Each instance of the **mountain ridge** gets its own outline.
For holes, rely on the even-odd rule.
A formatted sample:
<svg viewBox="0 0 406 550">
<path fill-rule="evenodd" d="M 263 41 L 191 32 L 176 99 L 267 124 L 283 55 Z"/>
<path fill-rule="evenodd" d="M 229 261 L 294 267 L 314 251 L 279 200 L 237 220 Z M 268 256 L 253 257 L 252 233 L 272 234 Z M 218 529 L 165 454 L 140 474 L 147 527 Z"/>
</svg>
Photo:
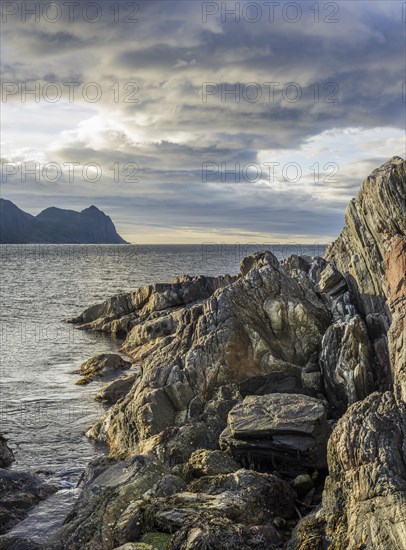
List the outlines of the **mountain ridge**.
<svg viewBox="0 0 406 550">
<path fill-rule="evenodd" d="M 36 217 L 24 211 L 11 201 L 0 197 L 0 243 L 7 244 L 126 244 L 125 240 L 119 235 L 110 217 L 94 205 L 86 208 L 79 212 L 74 210 L 63 209 L 54 206 L 44 209 Z"/>
</svg>

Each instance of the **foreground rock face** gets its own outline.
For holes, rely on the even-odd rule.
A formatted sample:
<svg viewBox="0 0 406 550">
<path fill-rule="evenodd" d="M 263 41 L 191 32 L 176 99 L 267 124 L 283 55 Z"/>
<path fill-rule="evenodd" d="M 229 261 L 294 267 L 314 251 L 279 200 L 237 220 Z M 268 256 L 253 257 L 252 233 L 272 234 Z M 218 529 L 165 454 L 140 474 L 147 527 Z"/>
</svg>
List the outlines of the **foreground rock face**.
<svg viewBox="0 0 406 550">
<path fill-rule="evenodd" d="M 156 460 L 143 456 L 137 456 L 114 464 L 103 463 L 92 465 L 92 470 L 85 479 L 81 498 L 68 518 L 66 525 L 50 544 L 54 548 L 87 549 L 94 548 L 113 549 L 127 542 L 139 540 L 152 531 L 171 534 L 193 524 L 204 529 L 205 521 L 232 522 L 260 525 L 277 516 L 289 519 L 294 513 L 295 493 L 288 483 L 275 476 L 240 469 L 234 473 L 202 477 L 187 486 L 185 482 Z M 279 537 L 273 528 L 272 537 Z"/>
<path fill-rule="evenodd" d="M 377 365 L 382 368 L 381 380 L 394 391 L 370 394 L 364 401 L 352 405 L 339 422 L 329 441 L 328 462 L 330 474 L 326 481 L 322 509 L 308 521 L 303 521 L 291 542 L 290 548 L 308 548 L 311 541 L 318 541 L 315 547 L 348 548 L 406 549 L 406 404 L 406 362 L 405 313 L 406 291 L 405 283 L 406 251 L 405 241 L 406 207 L 406 163 L 396 156 L 373 173 L 364 183 L 358 196 L 351 204 L 347 212 L 347 226 L 327 255 L 345 275 L 365 316 Z"/>
<path fill-rule="evenodd" d="M 126 544 L 143 544 L 162 535 L 168 549 L 220 548 L 265 549 L 285 546 L 299 515 L 314 511 L 298 524 L 288 545 L 289 549 L 332 550 L 406 549 L 405 517 L 406 473 L 405 249 L 406 163 L 396 156 L 371 174 L 347 210 L 345 229 L 324 258 L 291 257 L 280 263 L 269 251 L 244 258 L 239 276 L 181 278 L 164 285 L 151 285 L 91 307 L 74 320 L 83 329 L 102 330 L 125 338 L 122 349 L 140 368 L 133 380 L 117 382 L 117 395 L 106 388 L 105 401 L 114 404 L 87 434 L 91 437 L 108 443 L 113 455 L 91 465 L 83 481 L 83 492 L 55 543 L 55 548 L 111 549 Z M 320 509 L 321 491 L 328 464 L 328 472 Z"/>
</svg>

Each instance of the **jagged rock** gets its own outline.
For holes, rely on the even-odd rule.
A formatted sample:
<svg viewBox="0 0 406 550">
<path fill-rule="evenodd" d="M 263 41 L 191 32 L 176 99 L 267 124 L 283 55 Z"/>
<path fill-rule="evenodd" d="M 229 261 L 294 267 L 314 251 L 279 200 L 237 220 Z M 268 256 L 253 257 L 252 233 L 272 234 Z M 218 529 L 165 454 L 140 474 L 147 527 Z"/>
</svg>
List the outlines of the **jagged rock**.
<svg viewBox="0 0 406 550">
<path fill-rule="evenodd" d="M 385 274 L 385 286 L 388 298 L 388 304 L 391 314 L 392 319 L 388 335 L 390 358 L 394 380 L 395 393 L 398 399 L 404 402 L 406 401 L 406 236 L 396 236 L 387 242 L 387 245 L 384 258 Z"/>
<path fill-rule="evenodd" d="M 324 258 L 292 256 L 280 264 L 270 252 L 254 254 L 241 261 L 241 275 L 234 277 L 185 277 L 164 285 L 151 285 L 92 307 L 74 320 L 82 328 L 106 331 L 125 338 L 122 351 L 140 364 L 140 373 L 135 383 L 88 432 L 92 438 L 107 442 L 116 458 L 141 452 L 145 455 L 112 463 L 112 459 L 95 461 L 83 481 L 83 491 L 60 537 L 60 548 L 85 549 L 102 547 L 108 550 L 125 543 L 144 544 L 143 535 L 155 530 L 174 535 L 168 548 L 265 549 L 281 546 L 281 538 L 269 521 L 285 536 L 291 527 L 297 487 L 297 511 L 304 513 L 320 502 L 320 489 L 326 473 L 326 444 L 333 421 L 327 421 L 325 393 L 336 416 L 355 400 L 335 428 L 328 447 L 329 476 L 323 493 L 323 507 L 301 521 L 288 545 L 290 549 L 406 550 L 405 397 L 406 392 L 405 331 L 405 231 L 406 221 L 405 162 L 396 156 L 371 174 L 346 212 L 346 227 Z M 220 447 L 233 455 L 241 464 L 284 475 L 291 483 L 272 475 L 243 470 L 220 475 L 216 469 L 220 436 Z M 377 388 L 389 388 L 394 381 L 394 392 L 367 394 Z M 201 476 L 185 486 L 192 476 Z"/>
<path fill-rule="evenodd" d="M 385 291 L 384 286 L 385 274 L 382 260 L 384 255 L 385 247 L 385 241 L 388 235 L 406 234 L 406 162 L 399 157 L 394 157 L 375 170 L 363 183 L 357 198 L 352 200 L 346 211 L 346 226 L 340 236 L 326 252 L 326 256 L 346 278 L 350 287 L 358 299 L 361 311 L 366 315 L 370 313 L 381 312 L 385 309 Z"/>
<path fill-rule="evenodd" d="M 3 468 L 9 466 L 14 460 L 14 456 L 12 450 L 8 447 L 7 442 L 7 440 L 4 436 L 0 434 L 0 468 Z"/>
<path fill-rule="evenodd" d="M 348 285 L 357 302 L 358 310 L 366 317 L 375 316 L 374 328 L 370 333 L 382 378 L 380 386 L 384 389 L 390 388 L 393 381 L 388 364 L 388 351 L 386 343 L 386 334 L 391 316 L 387 304 L 387 287 L 385 273 L 384 257 L 391 237 L 406 234 L 406 162 L 399 157 L 393 157 L 371 174 L 363 183 L 357 197 L 353 199 L 347 208 L 345 217 L 346 225 L 339 237 L 326 251 L 326 258 L 345 276 Z M 381 328 L 378 332 L 376 320 Z"/>
<path fill-rule="evenodd" d="M 96 394 L 95 399 L 111 405 L 115 403 L 120 399 L 126 395 L 130 390 L 133 385 L 139 377 L 139 373 L 135 373 L 127 376 L 119 378 L 107 384 Z"/>
<path fill-rule="evenodd" d="M 325 394 L 336 415 L 342 415 L 349 405 L 366 397 L 374 388 L 372 354 L 366 327 L 361 317 L 357 316 L 347 316 L 331 325 L 327 330 L 323 338 L 320 362 L 324 380 Z"/>
<path fill-rule="evenodd" d="M 333 299 L 341 295 L 347 291 L 347 285 L 346 281 L 343 276 L 332 264 L 328 263 L 321 271 L 317 282 L 316 289 L 320 292 L 326 294 Z"/>
<path fill-rule="evenodd" d="M 296 275 L 298 271 L 303 271 L 308 273 L 310 267 L 308 259 L 306 257 L 300 256 L 294 254 L 281 261 L 281 264 L 289 275 L 294 276 Z"/>
<path fill-rule="evenodd" d="M 241 260 L 240 265 L 240 271 L 242 276 L 244 277 L 253 269 L 258 269 L 265 266 L 272 266 L 276 268 L 280 265 L 276 257 L 270 252 L 266 251 L 267 252 L 260 252 L 247 256 Z"/>
<path fill-rule="evenodd" d="M 145 345 L 139 337 L 140 329 L 137 325 L 131 330 L 123 347 L 126 353 L 141 360 L 141 379 L 106 415 L 88 434 L 92 437 L 107 441 L 114 453 L 130 453 L 144 441 L 175 425 L 180 425 L 195 418 L 199 414 L 197 402 L 210 400 L 220 385 L 239 382 L 250 377 L 267 375 L 280 369 L 282 363 L 304 367 L 310 356 L 319 348 L 322 336 L 330 321 L 330 314 L 324 301 L 318 298 L 308 287 L 304 289 L 296 280 L 289 277 L 270 253 L 260 253 L 251 260 L 249 273 L 216 292 L 202 303 L 187 307 L 176 313 L 178 318 L 176 332 L 172 337 L 153 336 Z M 176 294 L 170 303 L 180 304 Z M 169 300 L 167 295 L 161 306 L 166 307 Z M 144 304 L 151 310 L 150 303 L 145 297 Z"/>
<path fill-rule="evenodd" d="M 327 418 L 325 404 L 319 400 L 311 397 L 295 394 L 273 394 L 269 395 L 246 397 L 242 403 L 236 405 L 230 412 L 228 420 L 228 425 L 220 437 L 220 448 L 228 451 L 238 460 L 259 465 L 264 464 L 286 472 L 302 471 L 306 472 L 308 468 L 326 468 L 326 447 L 330 430 Z"/>
<path fill-rule="evenodd" d="M 146 321 L 149 315 L 199 302 L 208 298 L 218 289 L 231 283 L 235 278 L 228 275 L 216 277 L 208 277 L 204 276 L 194 277 L 185 277 L 176 279 L 170 283 L 149 285 L 138 289 L 131 293 L 115 296 L 100 304 L 94 305 L 88 308 L 77 317 L 69 320 L 69 322 L 79 325 L 79 328 L 99 330 L 122 336 L 127 334 L 138 323 Z"/>
<path fill-rule="evenodd" d="M 240 467 L 238 463 L 230 456 L 218 450 L 211 451 L 204 449 L 199 449 L 194 451 L 185 466 L 185 472 L 195 477 L 210 476 L 214 476 L 220 474 L 228 474 L 237 471 Z"/>
<path fill-rule="evenodd" d="M 242 396 L 253 395 L 263 395 L 273 393 L 296 393 L 314 395 L 313 388 L 308 384 L 309 380 L 303 377 L 304 369 L 295 365 L 283 362 L 277 363 L 275 361 L 274 370 L 269 374 L 260 376 L 256 376 L 248 378 L 239 383 L 239 389 Z"/>
<path fill-rule="evenodd" d="M 24 472 L 0 469 L 0 534 L 4 534 L 12 527 L 26 517 L 29 511 L 33 506 L 58 490 L 56 486 L 43 482 L 38 476 Z"/>
<path fill-rule="evenodd" d="M 318 521 L 300 526 L 300 535 L 302 539 L 311 538 L 315 528 L 318 538 L 323 533 L 324 544 L 332 543 L 334 548 L 346 548 L 350 550 L 375 548 L 379 549 L 402 550 L 406 548 L 406 520 L 405 414 L 404 405 L 398 406 L 391 392 L 381 393 L 376 392 L 367 397 L 364 401 L 352 405 L 338 423 L 330 439 L 328 447 L 329 476 L 326 481 L 323 497 L 323 509 L 318 515 Z"/>
</svg>

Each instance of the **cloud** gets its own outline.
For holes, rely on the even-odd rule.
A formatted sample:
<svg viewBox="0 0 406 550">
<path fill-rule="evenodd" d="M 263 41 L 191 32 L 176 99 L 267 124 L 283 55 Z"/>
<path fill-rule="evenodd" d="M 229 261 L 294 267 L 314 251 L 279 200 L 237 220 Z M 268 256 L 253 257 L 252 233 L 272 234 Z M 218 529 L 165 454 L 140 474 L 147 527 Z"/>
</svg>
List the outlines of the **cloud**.
<svg viewBox="0 0 406 550">
<path fill-rule="evenodd" d="M 3 186 L 3 194 L 25 206 L 53 201 L 59 206 L 99 202 L 114 211 L 129 234 L 143 233 L 142 225 L 177 228 L 176 234 L 201 235 L 204 231 L 231 234 L 306 235 L 310 238 L 330 239 L 340 231 L 345 205 L 371 170 L 394 154 L 404 155 L 405 103 L 401 100 L 404 77 L 404 34 L 400 2 L 339 2 L 337 14 L 320 3 L 319 23 L 308 4 L 300 3 L 301 18 L 296 24 L 283 19 L 288 4 L 281 1 L 272 23 L 262 3 L 263 15 L 255 24 L 247 20 L 256 13 L 243 11 L 250 2 L 240 1 L 240 24 L 218 12 L 203 18 L 207 3 L 175 1 L 138 2 L 137 23 L 123 21 L 131 14 L 126 7 L 117 15 L 105 5 L 99 22 L 91 24 L 82 17 L 87 2 L 81 1 L 74 21 L 69 23 L 69 13 L 63 9 L 61 21 L 50 23 L 43 19 L 21 23 L 17 14 L 2 25 L 6 44 L 2 69 L 5 82 L 18 85 L 3 104 L 3 134 L 7 141 L 5 151 L 9 163 L 35 159 L 41 162 L 99 163 L 103 168 L 103 177 L 97 186 L 81 179 L 73 185 L 64 177 L 56 186 L 45 183 L 25 185 L 11 177 Z M 268 162 L 299 164 L 303 174 L 299 182 L 286 181 L 282 168 L 272 182 L 265 176 Z M 137 182 L 115 181 L 114 164 L 121 168 L 134 162 L 138 167 Z M 48 102 L 42 95 L 49 83 L 60 83 L 64 93 L 57 103 Z M 231 170 L 238 165 L 243 175 L 239 182 L 222 181 L 222 169 Z M 23 104 L 24 86 L 31 90 L 39 84 L 39 103 L 29 95 Z M 219 171 L 205 181 L 201 171 L 206 162 Z M 329 176 L 328 162 L 339 165 L 339 183 Z M 265 174 L 254 182 L 248 176 L 257 164 Z M 96 83 L 102 94 L 97 102 L 90 101 L 96 88 L 88 83 Z M 75 98 L 72 102 L 67 84 L 75 83 Z M 316 162 L 319 166 L 319 180 L 314 179 Z"/>
</svg>

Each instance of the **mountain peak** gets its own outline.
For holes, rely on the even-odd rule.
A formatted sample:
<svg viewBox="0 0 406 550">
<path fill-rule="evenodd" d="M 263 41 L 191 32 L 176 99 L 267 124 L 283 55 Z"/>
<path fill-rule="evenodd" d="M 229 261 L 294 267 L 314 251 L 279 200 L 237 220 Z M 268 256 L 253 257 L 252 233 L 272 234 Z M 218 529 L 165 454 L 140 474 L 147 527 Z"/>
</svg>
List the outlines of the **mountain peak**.
<svg viewBox="0 0 406 550">
<path fill-rule="evenodd" d="M 22 211 L 14 203 L 2 198 L 0 204 L 2 212 L 0 223 L 0 242 L 18 244 L 40 243 L 57 244 L 125 244 L 126 242 L 117 232 L 113 223 L 109 216 L 93 205 L 81 211 L 67 210 L 52 206 L 44 210 L 35 217 Z"/>
</svg>

